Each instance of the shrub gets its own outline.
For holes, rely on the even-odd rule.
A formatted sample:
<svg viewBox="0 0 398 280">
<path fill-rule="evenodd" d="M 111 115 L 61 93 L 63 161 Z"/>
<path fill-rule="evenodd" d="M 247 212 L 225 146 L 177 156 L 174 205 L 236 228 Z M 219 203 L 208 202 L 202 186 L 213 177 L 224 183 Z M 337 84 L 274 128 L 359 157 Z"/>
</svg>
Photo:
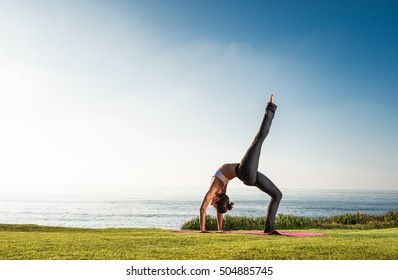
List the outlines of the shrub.
<svg viewBox="0 0 398 280">
<path fill-rule="evenodd" d="M 370 215 L 359 212 L 355 213 L 349 213 L 328 218 L 312 218 L 280 214 L 276 217 L 275 226 L 278 229 L 294 229 L 317 228 L 347 228 L 366 229 L 383 228 L 398 227 L 398 211 L 390 211 L 381 215 Z M 235 216 L 225 215 L 223 222 L 223 230 L 262 230 L 264 227 L 265 217 L 255 217 Z M 181 228 L 186 229 L 199 230 L 199 217 L 197 217 L 183 224 Z M 215 217 L 207 215 L 206 218 L 206 230 L 217 230 L 217 222 Z"/>
<path fill-rule="evenodd" d="M 377 216 L 372 216 L 358 212 L 354 214 L 349 214 L 349 213 L 332 217 L 330 219 L 331 222 L 334 222 L 338 224 L 347 225 L 365 224 L 368 223 L 373 217 L 373 219 Z"/>
</svg>

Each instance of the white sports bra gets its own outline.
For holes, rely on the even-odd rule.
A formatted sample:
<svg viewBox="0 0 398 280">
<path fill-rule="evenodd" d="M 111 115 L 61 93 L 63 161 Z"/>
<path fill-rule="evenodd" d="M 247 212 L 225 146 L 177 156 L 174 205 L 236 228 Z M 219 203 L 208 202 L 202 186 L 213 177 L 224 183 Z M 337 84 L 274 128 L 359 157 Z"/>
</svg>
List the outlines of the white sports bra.
<svg viewBox="0 0 398 280">
<path fill-rule="evenodd" d="M 224 186 L 228 184 L 229 180 L 230 179 L 226 178 L 224 174 L 219 170 L 217 170 L 214 176 L 215 177 L 219 178 L 222 182 L 223 182 Z"/>
</svg>

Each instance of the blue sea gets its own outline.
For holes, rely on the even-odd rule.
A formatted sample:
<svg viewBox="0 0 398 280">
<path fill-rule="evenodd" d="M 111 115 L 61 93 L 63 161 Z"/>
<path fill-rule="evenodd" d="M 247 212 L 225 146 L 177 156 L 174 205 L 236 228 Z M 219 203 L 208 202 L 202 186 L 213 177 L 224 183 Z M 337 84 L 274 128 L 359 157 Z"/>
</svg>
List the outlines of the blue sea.
<svg viewBox="0 0 398 280">
<path fill-rule="evenodd" d="M 0 198 L 0 224 L 33 224 L 53 226 L 81 227 L 86 228 L 113 228 L 132 227 L 139 228 L 150 227 L 168 229 L 179 229 L 183 223 L 197 216 L 202 197 L 193 198 L 159 199 L 147 199 L 132 197 L 108 198 L 104 197 L 92 198 L 70 197 L 49 197 L 47 198 Z M 361 212 L 371 214 L 380 214 L 389 211 L 398 211 L 398 191 L 381 191 L 311 190 L 293 190 L 285 192 L 278 213 L 289 214 L 311 217 L 328 217 L 341 214 Z M 249 195 L 236 196 L 232 199 L 235 204 L 233 210 L 228 214 L 236 216 L 249 216 L 254 217 L 265 216 L 269 198 L 268 196 Z M 213 207 L 209 206 L 208 214 L 215 215 Z"/>
</svg>

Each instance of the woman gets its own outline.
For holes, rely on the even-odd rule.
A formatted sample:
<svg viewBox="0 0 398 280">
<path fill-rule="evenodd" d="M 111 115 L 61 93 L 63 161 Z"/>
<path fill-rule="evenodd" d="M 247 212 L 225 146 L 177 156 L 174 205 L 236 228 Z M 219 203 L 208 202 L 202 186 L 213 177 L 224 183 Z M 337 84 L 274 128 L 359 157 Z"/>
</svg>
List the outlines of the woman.
<svg viewBox="0 0 398 280">
<path fill-rule="evenodd" d="M 272 121 L 277 107 L 274 103 L 274 96 L 271 95 L 265 111 L 265 114 L 258 133 L 240 163 L 225 164 L 220 167 L 215 174 L 212 179 L 211 185 L 203 200 L 200 210 L 200 232 L 206 232 L 205 224 L 206 218 L 206 210 L 210 202 L 217 209 L 217 217 L 218 231 L 222 232 L 222 214 L 231 209 L 233 204 L 229 202 L 229 198 L 225 195 L 228 182 L 237 176 L 245 185 L 258 187 L 262 191 L 271 196 L 271 200 L 269 204 L 268 209 L 264 232 L 268 233 L 274 231 L 274 221 L 279 204 L 282 198 L 282 194 L 279 189 L 275 186 L 273 182 L 257 170 L 261 151 L 262 144 L 269 132 Z"/>
</svg>

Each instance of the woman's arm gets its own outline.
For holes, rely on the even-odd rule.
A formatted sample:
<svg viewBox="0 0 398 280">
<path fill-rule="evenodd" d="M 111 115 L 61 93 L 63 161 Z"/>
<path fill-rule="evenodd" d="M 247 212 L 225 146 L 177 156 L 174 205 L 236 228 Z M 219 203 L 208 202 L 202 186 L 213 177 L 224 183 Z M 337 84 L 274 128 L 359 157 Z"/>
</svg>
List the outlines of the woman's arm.
<svg viewBox="0 0 398 280">
<path fill-rule="evenodd" d="M 223 214 L 218 212 L 217 210 L 217 216 L 216 214 L 218 228 L 218 232 L 223 232 Z M 226 192 L 228 184 L 227 184 L 218 192 L 221 194 L 226 194 Z"/>
<path fill-rule="evenodd" d="M 206 217 L 206 213 L 207 205 L 209 205 L 205 203 L 206 197 L 205 197 L 200 208 L 200 215 L 199 219 L 200 229 L 201 232 L 205 232 L 206 230 L 205 225 Z"/>
<path fill-rule="evenodd" d="M 202 232 L 206 232 L 206 211 L 208 206 L 210 202 L 215 196 L 218 191 L 220 191 L 220 185 L 219 187 L 215 180 L 212 181 L 212 182 L 209 190 L 204 197 L 203 201 L 200 208 L 200 217 L 199 215 L 200 231 Z"/>
<path fill-rule="evenodd" d="M 218 212 L 217 210 L 217 218 L 218 232 L 223 232 L 223 228 L 222 230 L 223 224 L 223 214 Z"/>
<path fill-rule="evenodd" d="M 215 195 L 216 192 L 214 190 L 210 189 L 206 194 L 201 205 L 200 210 L 200 215 L 199 219 L 200 225 L 200 231 L 202 232 L 206 232 L 206 210 L 210 202 Z"/>
<path fill-rule="evenodd" d="M 218 192 L 221 194 L 226 194 L 228 183 Z"/>
</svg>

